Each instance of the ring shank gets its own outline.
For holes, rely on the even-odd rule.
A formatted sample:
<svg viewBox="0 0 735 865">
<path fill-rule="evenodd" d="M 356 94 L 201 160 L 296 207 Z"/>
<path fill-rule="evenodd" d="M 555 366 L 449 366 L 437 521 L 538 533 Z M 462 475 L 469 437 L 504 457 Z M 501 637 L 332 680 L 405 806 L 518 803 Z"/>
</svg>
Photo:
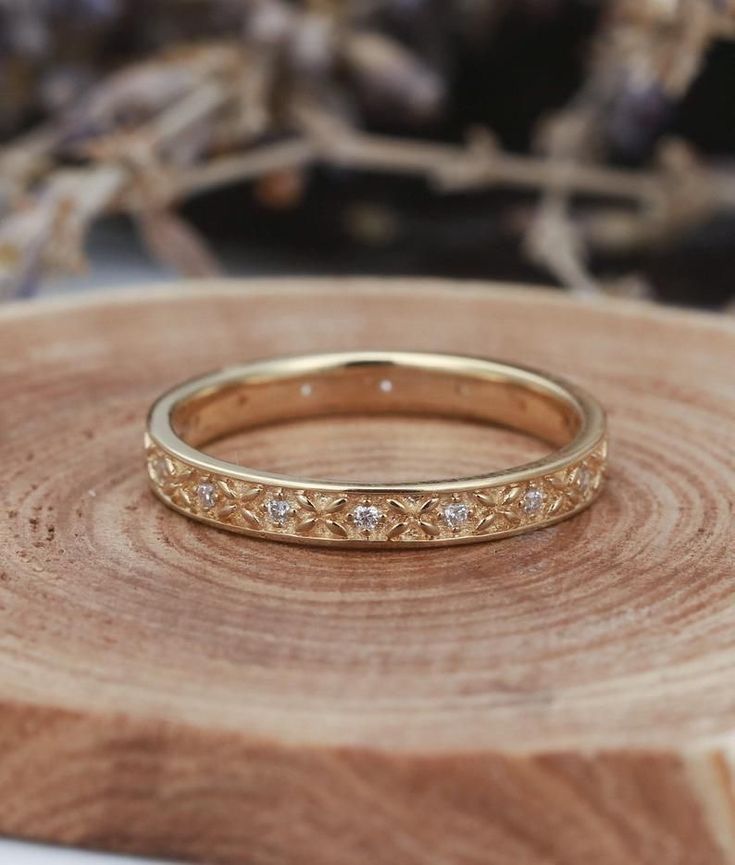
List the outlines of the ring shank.
<svg viewBox="0 0 735 865">
<path fill-rule="evenodd" d="M 198 520 L 233 531 L 292 542 L 376 547 L 441 545 L 499 538 L 558 522 L 588 506 L 600 491 L 606 462 L 605 415 L 596 400 L 567 383 L 535 371 L 490 360 L 452 355 L 397 352 L 354 352 L 266 360 L 213 373 L 185 383 L 163 395 L 150 410 L 146 440 L 148 472 L 153 490 L 168 506 Z M 201 450 L 210 443 L 250 428 L 302 418 L 339 414 L 378 414 L 440 416 L 508 427 L 546 441 L 552 452 L 536 461 L 479 476 L 388 484 L 352 483 L 279 475 L 224 461 Z"/>
</svg>

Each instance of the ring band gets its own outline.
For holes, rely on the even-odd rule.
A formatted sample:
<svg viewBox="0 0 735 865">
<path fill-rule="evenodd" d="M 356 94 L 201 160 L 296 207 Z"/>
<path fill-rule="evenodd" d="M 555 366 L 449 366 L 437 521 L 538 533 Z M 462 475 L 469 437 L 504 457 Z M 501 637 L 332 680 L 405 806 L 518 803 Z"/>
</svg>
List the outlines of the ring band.
<svg viewBox="0 0 735 865">
<path fill-rule="evenodd" d="M 568 383 L 532 370 L 500 362 L 465 356 L 406 352 L 355 352 L 291 357 L 256 362 L 216 372 L 182 384 L 160 397 L 150 410 L 146 438 L 147 468 L 153 491 L 168 506 L 189 517 L 223 529 L 281 541 L 375 548 L 422 547 L 496 539 L 547 526 L 576 514 L 593 502 L 601 489 L 607 458 L 605 413 L 595 399 Z M 448 416 L 516 429 L 549 443 L 555 449 L 544 458 L 505 470 L 472 477 L 393 484 L 345 484 L 262 472 L 210 456 L 199 448 L 241 430 L 283 420 L 357 412 L 377 414 Z"/>
</svg>

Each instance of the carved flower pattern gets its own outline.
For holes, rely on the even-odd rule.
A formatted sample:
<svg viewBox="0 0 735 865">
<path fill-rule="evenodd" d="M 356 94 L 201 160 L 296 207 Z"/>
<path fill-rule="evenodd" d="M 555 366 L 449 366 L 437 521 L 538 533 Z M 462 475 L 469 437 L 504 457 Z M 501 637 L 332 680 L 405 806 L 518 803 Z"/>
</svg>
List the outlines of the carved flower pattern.
<svg viewBox="0 0 735 865">
<path fill-rule="evenodd" d="M 324 528 L 335 537 L 347 538 L 348 532 L 340 518 L 334 516 L 343 512 L 347 503 L 347 498 L 343 497 L 319 496 L 311 493 L 301 492 L 296 494 L 296 499 L 306 514 L 296 525 L 296 531 L 300 533 L 310 533 Z"/>
<path fill-rule="evenodd" d="M 552 474 L 541 475 L 528 482 L 471 490 L 461 493 L 411 494 L 363 493 L 348 491 L 341 495 L 318 490 L 291 491 L 275 485 L 250 485 L 241 480 L 203 472 L 156 447 L 148 449 L 148 473 L 152 484 L 162 498 L 178 509 L 196 517 L 207 518 L 235 530 L 282 536 L 355 541 L 369 540 L 416 543 L 507 534 L 550 522 L 576 512 L 590 502 L 600 488 L 605 468 L 606 451 L 604 443 L 581 462 Z"/>
<path fill-rule="evenodd" d="M 392 511 L 398 514 L 398 518 L 390 527 L 387 534 L 388 540 L 394 540 L 408 532 L 418 532 L 430 537 L 437 537 L 441 531 L 432 519 L 433 513 L 439 500 L 435 497 L 427 499 L 409 497 L 401 500 L 394 498 L 388 500 L 388 504 Z"/>
</svg>

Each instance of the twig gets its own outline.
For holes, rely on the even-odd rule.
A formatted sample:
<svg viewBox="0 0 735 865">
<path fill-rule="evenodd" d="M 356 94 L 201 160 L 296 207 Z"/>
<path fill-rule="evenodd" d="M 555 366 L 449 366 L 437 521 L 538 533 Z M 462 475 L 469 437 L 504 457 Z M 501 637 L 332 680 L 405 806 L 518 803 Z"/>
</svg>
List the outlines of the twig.
<svg viewBox="0 0 735 865">
<path fill-rule="evenodd" d="M 189 198 L 220 187 L 257 178 L 282 169 L 305 167 L 316 160 L 317 152 L 312 144 L 308 140 L 298 138 L 256 148 L 243 153 L 215 158 L 203 163 L 180 169 L 173 182 L 173 188 L 178 199 Z"/>
</svg>

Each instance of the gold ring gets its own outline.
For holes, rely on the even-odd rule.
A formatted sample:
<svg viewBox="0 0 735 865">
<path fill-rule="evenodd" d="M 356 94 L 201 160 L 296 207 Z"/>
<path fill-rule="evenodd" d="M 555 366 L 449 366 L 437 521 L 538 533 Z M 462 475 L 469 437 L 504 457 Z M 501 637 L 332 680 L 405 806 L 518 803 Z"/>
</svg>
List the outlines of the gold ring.
<svg viewBox="0 0 735 865">
<path fill-rule="evenodd" d="M 281 541 L 372 548 L 421 547 L 492 540 L 551 525 L 578 513 L 593 501 L 601 489 L 607 458 L 605 414 L 597 401 L 573 385 L 539 372 L 500 362 L 466 356 L 405 352 L 351 352 L 271 359 L 230 368 L 186 382 L 161 396 L 150 410 L 146 438 L 147 470 L 154 492 L 168 506 L 185 515 L 218 528 Z M 199 448 L 244 429 L 283 420 L 355 412 L 380 414 L 452 416 L 515 429 L 539 438 L 554 448 L 547 456 L 529 463 L 478 476 L 391 484 L 346 484 L 263 472 L 213 457 Z"/>
</svg>

